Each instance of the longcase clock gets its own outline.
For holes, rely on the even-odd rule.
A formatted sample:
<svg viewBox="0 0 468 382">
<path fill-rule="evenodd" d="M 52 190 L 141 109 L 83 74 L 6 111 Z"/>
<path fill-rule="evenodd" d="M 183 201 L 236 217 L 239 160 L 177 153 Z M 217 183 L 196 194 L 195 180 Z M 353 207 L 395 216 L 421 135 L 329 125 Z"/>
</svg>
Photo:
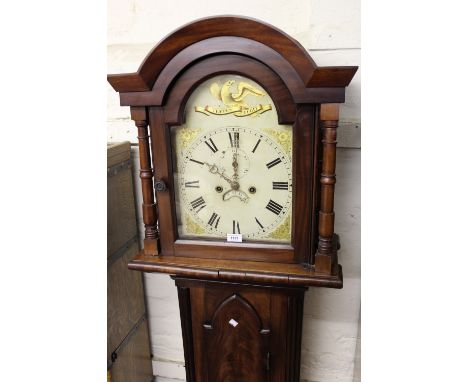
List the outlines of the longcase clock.
<svg viewBox="0 0 468 382">
<path fill-rule="evenodd" d="M 272 26 L 249 18 L 223 16 L 202 19 L 181 27 L 160 42 L 147 56 L 136 73 L 109 75 L 108 82 L 120 93 L 121 106 L 129 106 L 138 131 L 143 200 L 142 210 L 145 227 L 144 247 L 128 267 L 133 270 L 168 273 L 174 278 L 178 289 L 187 378 L 191 382 L 224 382 L 299 381 L 300 351 L 304 291 L 309 287 L 342 288 L 342 273 L 337 256 L 339 241 L 334 232 L 333 200 L 334 196 L 336 135 L 338 125 L 339 103 L 345 102 L 345 90 L 358 67 L 318 67 L 304 48 L 292 38 Z"/>
</svg>

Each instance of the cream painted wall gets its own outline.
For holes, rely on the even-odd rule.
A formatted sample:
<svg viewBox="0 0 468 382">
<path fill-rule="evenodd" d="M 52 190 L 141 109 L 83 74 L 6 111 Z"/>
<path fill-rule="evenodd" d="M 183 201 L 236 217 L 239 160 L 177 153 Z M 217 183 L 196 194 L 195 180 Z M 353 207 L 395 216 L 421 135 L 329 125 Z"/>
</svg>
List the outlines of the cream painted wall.
<svg viewBox="0 0 468 382">
<path fill-rule="evenodd" d="M 318 65 L 360 65 L 360 2 L 356 0 L 295 0 L 222 2 L 218 1 L 194 1 L 108 0 L 108 73 L 135 72 L 143 58 L 160 39 L 181 25 L 197 18 L 222 14 L 234 14 L 254 17 L 279 27 L 303 44 Z M 355 356 L 356 348 L 360 348 L 359 340 L 360 282 L 360 150 L 356 149 L 360 147 L 360 69 L 347 90 L 346 103 L 342 105 L 338 145 L 344 148 L 338 151 L 337 170 L 338 182 L 336 188 L 336 232 L 341 235 L 342 248 L 339 253 L 345 277 L 343 290 L 311 289 L 306 293 L 304 313 L 301 371 L 301 381 L 314 382 L 356 382 L 361 380 L 354 362 L 360 358 Z M 145 278 L 155 375 L 158 382 L 172 382 L 185 380 L 183 349 L 176 289 L 172 280 L 166 275 L 146 274 Z M 120 107 L 117 93 L 108 85 L 108 141 L 136 140 L 136 132 L 127 107 Z M 135 170 L 135 188 L 138 205 L 142 202 L 138 176 Z M 132 152 L 134 168 L 138 168 L 138 153 L 135 147 Z"/>
</svg>

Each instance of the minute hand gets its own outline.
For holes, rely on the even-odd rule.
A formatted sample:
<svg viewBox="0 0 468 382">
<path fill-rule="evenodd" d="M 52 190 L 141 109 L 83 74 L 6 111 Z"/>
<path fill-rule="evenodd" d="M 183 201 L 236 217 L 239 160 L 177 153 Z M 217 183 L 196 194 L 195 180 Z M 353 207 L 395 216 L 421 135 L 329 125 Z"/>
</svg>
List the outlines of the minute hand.
<svg viewBox="0 0 468 382">
<path fill-rule="evenodd" d="M 203 163 L 208 166 L 210 173 L 219 175 L 229 183 L 233 189 L 235 189 L 235 185 L 238 185 L 238 183 L 228 177 L 219 171 L 218 167 L 214 164 L 210 164 L 206 162 Z"/>
</svg>

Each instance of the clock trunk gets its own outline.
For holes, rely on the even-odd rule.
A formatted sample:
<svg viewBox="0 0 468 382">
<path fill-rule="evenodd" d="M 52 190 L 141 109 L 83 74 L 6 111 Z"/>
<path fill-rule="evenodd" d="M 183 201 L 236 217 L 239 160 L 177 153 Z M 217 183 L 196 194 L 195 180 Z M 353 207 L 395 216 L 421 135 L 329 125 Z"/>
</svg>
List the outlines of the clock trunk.
<svg viewBox="0 0 468 382">
<path fill-rule="evenodd" d="M 185 358 L 191 360 L 187 375 L 187 382 L 201 381 L 206 382 L 299 382 L 299 359 L 301 341 L 304 288 L 261 287 L 236 283 L 202 282 L 195 279 L 175 278 L 178 291 L 182 322 Z"/>
</svg>

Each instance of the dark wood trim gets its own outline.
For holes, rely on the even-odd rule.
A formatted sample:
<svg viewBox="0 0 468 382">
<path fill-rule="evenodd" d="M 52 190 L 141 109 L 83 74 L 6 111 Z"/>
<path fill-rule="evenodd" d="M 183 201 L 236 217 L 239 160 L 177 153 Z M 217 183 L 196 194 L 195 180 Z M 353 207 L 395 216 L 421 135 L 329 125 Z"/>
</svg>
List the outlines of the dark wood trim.
<svg viewBox="0 0 468 382">
<path fill-rule="evenodd" d="M 270 69 L 266 66 L 253 59 L 239 55 L 230 54 L 211 57 L 194 64 L 180 75 L 167 92 L 164 106 L 165 124 L 178 125 L 184 123 L 184 115 L 185 105 L 192 92 L 199 84 L 213 76 L 227 73 L 238 74 L 254 80 L 267 90 L 274 102 L 278 112 L 278 119 L 280 124 L 292 124 L 295 118 L 296 108 L 290 92 L 280 78 Z M 138 104 L 147 105 L 160 104 L 160 98 L 163 90 L 157 84 L 155 92 L 139 93 L 121 93 L 121 101 L 122 105 Z"/>
<path fill-rule="evenodd" d="M 146 91 L 151 89 L 162 70 L 179 51 L 195 43 L 212 37 L 225 36 L 241 37 L 260 42 L 268 46 L 282 55 L 295 69 L 300 75 L 304 83 L 308 83 L 312 73 L 317 66 L 304 48 L 295 40 L 282 31 L 268 24 L 252 18 L 233 16 L 220 16 L 200 19 L 187 24 L 176 30 L 160 42 L 146 57 L 135 74 L 118 76 L 112 75 L 108 76 L 108 80 L 116 91 L 122 92 L 131 91 Z"/>
<path fill-rule="evenodd" d="M 358 69 L 358 66 L 335 66 L 333 67 L 318 67 L 314 72 L 309 82 L 308 83 L 308 87 L 311 88 L 317 87 L 317 88 L 330 86 L 337 87 L 347 87 L 351 81 Z"/>
<path fill-rule="evenodd" d="M 307 264 L 311 257 L 310 236 L 311 217 L 314 213 L 309 200 L 314 173 L 311 167 L 312 162 L 299 159 L 313 157 L 316 106 L 301 105 L 301 113 L 296 114 L 296 107 L 286 87 L 279 77 L 266 66 L 247 57 L 232 55 L 223 55 L 209 58 L 193 65 L 175 82 L 171 90 L 166 104 L 163 108 L 150 106 L 150 122 L 151 130 L 156 142 L 165 142 L 167 147 L 154 149 L 154 165 L 158 170 L 158 177 L 168 185 L 166 191 L 158 194 L 160 209 L 159 225 L 161 232 L 161 255 L 221 259 L 265 261 L 288 263 L 296 261 Z M 296 122 L 293 128 L 293 139 L 295 143 L 295 153 L 293 157 L 293 188 L 296 193 L 294 200 L 293 211 L 300 210 L 306 213 L 294 214 L 292 247 L 280 245 L 244 244 L 239 245 L 216 242 L 177 240 L 176 216 L 171 163 L 170 126 L 183 123 L 185 105 L 192 91 L 202 82 L 212 76 L 221 73 L 236 73 L 253 79 L 268 91 L 277 107 L 279 123 Z M 294 227 L 300 227 L 297 232 Z"/>
<path fill-rule="evenodd" d="M 158 106 L 165 104 L 169 90 L 177 78 L 195 62 L 199 62 L 214 56 L 228 56 L 239 55 L 254 59 L 258 62 L 268 66 L 284 83 L 292 96 L 295 103 L 343 102 L 344 102 L 344 86 L 337 86 L 326 90 L 327 84 L 318 82 L 317 88 L 307 89 L 299 76 L 292 66 L 279 54 L 264 44 L 243 38 L 222 36 L 204 40 L 189 46 L 176 55 L 163 70 L 150 91 L 142 92 L 129 92 L 121 93 L 121 105 L 154 105 Z"/>
<path fill-rule="evenodd" d="M 304 160 L 304 158 L 313 158 L 314 138 L 314 128 L 316 108 L 311 105 L 300 105 L 297 111 L 296 120 L 293 129 L 293 145 L 294 149 L 293 158 L 293 169 L 294 173 L 293 180 L 294 203 L 293 210 L 295 213 L 293 215 L 293 244 L 295 251 L 295 258 L 296 262 L 304 264 L 308 263 L 311 255 L 310 239 L 311 221 L 311 217 L 313 213 L 311 202 L 311 188 L 314 171 L 312 167 L 312 160 Z"/>
<path fill-rule="evenodd" d="M 251 18 L 235 16 L 221 16 L 201 19 L 188 24 L 176 30 L 160 42 L 147 56 L 136 73 L 108 75 L 108 81 L 117 92 L 143 92 L 151 90 L 163 70 L 178 53 L 191 45 L 201 41 L 221 36 L 228 36 L 247 39 L 263 44 L 283 57 L 299 76 L 305 87 L 344 87 L 348 85 L 358 67 L 318 67 L 305 49 L 295 40 L 282 31 L 266 23 Z"/>
<path fill-rule="evenodd" d="M 287 303 L 287 312 L 289 328 L 285 331 L 288 333 L 287 344 L 289 357 L 288 361 L 289 367 L 285 368 L 288 375 L 286 380 L 290 381 L 299 382 L 300 378 L 301 345 L 302 335 L 303 308 L 304 300 L 304 291 L 301 293 L 294 295 L 288 296 Z"/>
<path fill-rule="evenodd" d="M 195 368 L 193 344 L 191 312 L 190 293 L 190 289 L 182 286 L 177 286 L 181 323 L 184 352 L 186 374 L 186 378 L 187 382 L 195 382 Z"/>
<path fill-rule="evenodd" d="M 158 255 L 158 246 L 159 232 L 157 228 L 157 209 L 153 191 L 153 177 L 154 173 L 151 164 L 151 158 L 148 129 L 148 122 L 147 109 L 144 107 L 131 107 L 131 117 L 138 129 L 138 135 L 140 159 L 140 174 L 143 199 L 142 209 L 145 228 L 144 249 L 146 254 Z"/>
<path fill-rule="evenodd" d="M 315 256 L 315 270 L 320 273 L 331 274 L 334 252 L 333 244 L 334 230 L 334 189 L 336 181 L 335 169 L 336 155 L 337 131 L 339 116 L 339 104 L 322 104 L 320 110 L 320 118 L 322 130 L 323 161 L 320 181 L 321 185 L 321 201 L 318 225 L 319 236 L 317 252 Z"/>
<path fill-rule="evenodd" d="M 188 240 L 182 240 L 180 239 L 175 241 L 173 248 L 173 252 L 176 256 L 212 259 L 237 260 L 245 260 L 262 261 L 284 263 L 294 263 L 294 248 L 289 245 L 252 243 L 231 243 L 216 241 Z"/>
<path fill-rule="evenodd" d="M 252 290 L 262 290 L 266 291 L 270 290 L 277 291 L 281 291 L 288 296 L 295 296 L 306 291 L 307 287 L 264 284 L 245 283 L 241 282 L 221 280 L 215 280 L 199 278 L 182 277 L 176 276 L 171 276 L 171 278 L 175 280 L 177 286 L 182 286 L 186 288 L 191 288 L 197 286 L 204 287 L 202 286 L 211 285 L 222 289 L 226 286 L 242 286 L 250 288 Z M 268 326 L 267 323 L 262 321 L 264 326 Z"/>
<path fill-rule="evenodd" d="M 176 231 L 175 223 L 171 206 L 171 194 L 173 189 L 172 178 L 170 152 L 170 146 L 168 132 L 164 119 L 164 110 L 159 107 L 149 107 L 149 114 L 150 129 L 152 138 L 152 158 L 154 167 L 157 169 L 157 178 L 166 184 L 166 190 L 161 192 L 156 192 L 158 201 L 160 238 L 161 253 L 172 255 L 173 251 L 172 245 L 177 238 L 173 235 Z"/>
<path fill-rule="evenodd" d="M 312 179 L 311 194 L 312 212 L 310 218 L 311 218 L 310 251 L 310 257 L 307 262 L 307 264 L 315 264 L 315 255 L 318 243 L 318 213 L 320 206 L 320 171 L 316 170 L 321 168 L 322 162 L 322 150 L 320 124 L 320 107 L 315 104 L 314 135 L 314 142 L 312 168 L 313 170 Z"/>
<path fill-rule="evenodd" d="M 255 261 L 249 261 L 219 260 L 199 258 L 189 258 L 177 256 L 149 256 L 141 252 L 128 265 L 129 269 L 147 272 L 154 272 L 165 273 L 181 277 L 200 278 L 206 280 L 211 280 L 231 282 L 250 283 L 257 285 L 302 286 L 328 287 L 341 289 L 343 285 L 341 265 L 334 263 L 330 275 L 316 272 L 314 268 L 306 268 L 299 264 L 268 263 Z"/>
</svg>

